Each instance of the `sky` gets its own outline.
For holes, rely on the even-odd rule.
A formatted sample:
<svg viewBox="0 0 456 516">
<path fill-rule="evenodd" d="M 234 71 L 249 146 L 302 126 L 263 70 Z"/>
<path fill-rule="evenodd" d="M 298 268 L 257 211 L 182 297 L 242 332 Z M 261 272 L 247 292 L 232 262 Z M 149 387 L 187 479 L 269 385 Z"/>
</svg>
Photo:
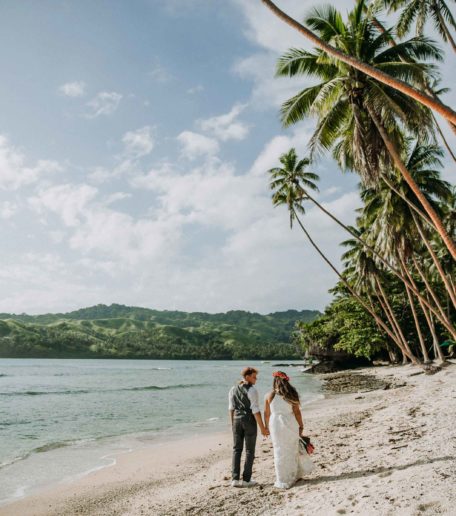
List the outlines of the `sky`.
<svg viewBox="0 0 456 516">
<path fill-rule="evenodd" d="M 275 60 L 290 47 L 310 48 L 305 39 L 278 20 L 257 0 L 40 0 L 1 2 L 0 59 L 0 242 L 0 312 L 28 313 L 63 312 L 100 303 L 118 303 L 159 309 L 216 312 L 239 309 L 265 313 L 290 309 L 323 309 L 331 298 L 329 291 L 337 277 L 316 254 L 298 228 L 290 230 L 286 208 L 272 207 L 267 171 L 278 164 L 279 155 L 293 147 L 304 157 L 314 123 L 311 119 L 287 129 L 280 127 L 279 110 L 281 103 L 313 80 L 274 79 Z M 356 176 L 341 172 L 329 157 L 323 157 L 310 168 L 320 176 L 318 199 L 346 223 L 353 223 L 358 200 Z M 325 216 L 309 206 L 305 218 L 309 230 L 330 258 L 339 263 L 342 242 L 347 236 Z M 312 0 L 281 0 L 278 5 L 300 20 L 316 2 Z M 453 58 L 444 62 L 446 84 L 456 83 Z M 350 0 L 336 3 L 342 11 L 354 5 Z M 445 101 L 456 100 L 452 93 Z"/>
</svg>

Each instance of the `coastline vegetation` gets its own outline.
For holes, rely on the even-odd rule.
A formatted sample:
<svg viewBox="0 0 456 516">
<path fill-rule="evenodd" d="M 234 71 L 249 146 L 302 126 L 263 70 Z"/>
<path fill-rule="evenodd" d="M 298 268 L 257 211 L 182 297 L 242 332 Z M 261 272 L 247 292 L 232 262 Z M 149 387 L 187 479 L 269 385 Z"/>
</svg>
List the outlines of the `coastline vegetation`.
<svg viewBox="0 0 456 516">
<path fill-rule="evenodd" d="M 294 148 L 279 157 L 280 165 L 269 171 L 273 205 L 288 207 L 290 226 L 298 225 L 312 246 L 338 277 L 333 300 L 321 317 L 312 322 L 300 321 L 296 327 L 296 339 L 306 349 L 331 348 L 370 358 L 383 350 L 393 362 L 427 363 L 446 360 L 440 344 L 456 341 L 456 187 L 441 178 L 445 158 L 455 159 L 436 114 L 445 117 L 452 132 L 456 135 L 456 113 L 439 99 L 448 90 L 439 86 L 442 79 L 438 65 L 445 58 L 442 46 L 425 34 L 425 28 L 433 24 L 443 40 L 455 50 L 453 35 L 456 24 L 450 9 L 444 1 L 418 0 L 411 2 L 379 0 L 356 0 L 353 10 L 345 17 L 333 6 L 313 8 L 302 24 L 294 20 L 269 0 L 261 0 L 272 12 L 317 46 L 311 50 L 292 48 L 277 61 L 277 76 L 310 78 L 313 83 L 283 103 L 281 114 L 284 127 L 306 120 L 317 122 L 308 144 L 307 156 L 299 156 Z M 319 177 L 314 172 L 319 156 L 329 152 L 341 170 L 358 174 L 360 204 L 354 227 L 343 223 L 314 198 Z M 311 205 L 346 230 L 347 238 L 343 243 L 342 267 L 331 262 L 305 226 L 305 212 Z M 397 25 L 389 23 L 389 15 L 393 15 Z"/>
</svg>

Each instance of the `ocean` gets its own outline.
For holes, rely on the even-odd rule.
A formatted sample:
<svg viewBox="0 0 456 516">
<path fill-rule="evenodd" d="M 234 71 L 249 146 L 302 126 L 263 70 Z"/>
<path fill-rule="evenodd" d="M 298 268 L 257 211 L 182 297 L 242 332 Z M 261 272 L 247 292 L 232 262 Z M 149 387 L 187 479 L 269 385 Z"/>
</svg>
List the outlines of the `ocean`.
<svg viewBox="0 0 456 516">
<path fill-rule="evenodd" d="M 258 389 L 261 397 L 270 389 L 275 362 L 263 363 L 256 361 L 219 361 L 92 359 L 0 359 L 0 504 L 22 497 L 48 485 L 65 482 L 94 470 L 113 464 L 116 455 L 167 440 L 209 432 L 229 430 L 227 406 L 229 389 L 239 379 L 242 366 L 251 365 L 259 369 Z M 303 374 L 293 367 L 281 367 L 290 377 L 305 403 L 322 397 L 320 382 L 310 375 Z"/>
</svg>

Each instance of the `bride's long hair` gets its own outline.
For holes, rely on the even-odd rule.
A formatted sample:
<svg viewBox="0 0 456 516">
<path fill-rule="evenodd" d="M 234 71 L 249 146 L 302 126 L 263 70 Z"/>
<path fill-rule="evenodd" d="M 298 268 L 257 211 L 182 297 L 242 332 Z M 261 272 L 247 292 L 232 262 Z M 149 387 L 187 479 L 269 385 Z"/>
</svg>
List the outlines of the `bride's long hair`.
<svg viewBox="0 0 456 516">
<path fill-rule="evenodd" d="M 299 395 L 297 391 L 291 384 L 287 375 L 281 371 L 277 371 L 274 375 L 272 397 L 273 398 L 276 393 L 282 396 L 284 400 L 294 405 L 300 405 L 300 400 Z"/>
</svg>

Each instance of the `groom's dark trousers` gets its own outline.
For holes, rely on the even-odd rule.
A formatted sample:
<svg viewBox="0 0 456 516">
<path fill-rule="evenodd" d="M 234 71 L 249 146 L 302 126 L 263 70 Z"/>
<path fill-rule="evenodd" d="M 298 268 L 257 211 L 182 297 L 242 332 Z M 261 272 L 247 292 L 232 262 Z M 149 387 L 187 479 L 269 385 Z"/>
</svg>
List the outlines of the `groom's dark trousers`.
<svg viewBox="0 0 456 516">
<path fill-rule="evenodd" d="M 257 434 L 257 423 L 252 413 L 248 419 L 238 418 L 234 418 L 233 430 L 234 444 L 233 449 L 232 472 L 232 479 L 236 480 L 240 480 L 241 459 L 244 443 L 245 441 L 245 460 L 242 478 L 245 481 L 250 481 L 252 474 L 252 470 L 255 454 L 255 450 Z"/>
<path fill-rule="evenodd" d="M 254 459 L 257 434 L 257 423 L 250 407 L 250 401 L 247 393 L 249 386 L 242 384 L 235 387 L 233 395 L 233 406 L 234 410 L 233 427 L 233 441 L 232 480 L 240 480 L 241 462 L 241 457 L 245 443 L 245 460 L 242 478 L 244 481 L 249 482 L 251 478 Z"/>
</svg>

